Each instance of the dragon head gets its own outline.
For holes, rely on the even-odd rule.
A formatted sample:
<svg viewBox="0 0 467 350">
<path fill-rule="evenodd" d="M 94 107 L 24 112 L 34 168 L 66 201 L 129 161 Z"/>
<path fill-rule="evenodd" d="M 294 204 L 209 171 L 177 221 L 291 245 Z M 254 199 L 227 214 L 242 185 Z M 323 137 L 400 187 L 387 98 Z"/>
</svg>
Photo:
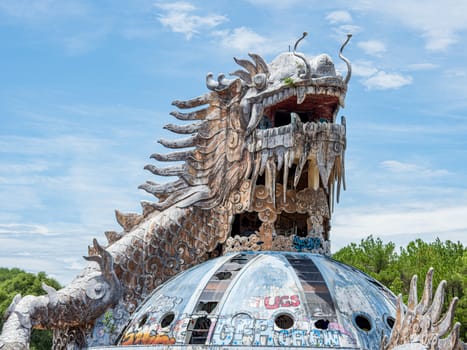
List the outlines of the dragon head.
<svg viewBox="0 0 467 350">
<path fill-rule="evenodd" d="M 173 141 L 163 139 L 158 141 L 167 148 L 182 149 L 166 154 L 155 153 L 151 157 L 159 161 L 178 161 L 177 165 L 163 168 L 147 164 L 146 169 L 157 175 L 179 177 L 175 182 L 159 184 L 149 181 L 139 187 L 159 198 L 159 202 L 150 204 L 153 209 L 164 210 L 172 206 L 184 208 L 194 206 L 205 210 L 222 208 L 229 218 L 228 232 L 220 236 L 227 240 L 223 250 L 254 249 L 303 250 L 329 252 L 329 224 L 336 188 L 338 200 L 340 187 L 344 182 L 345 118 L 340 125 L 335 123 L 339 108 L 343 106 L 351 71 L 350 63 L 341 53 L 350 38 L 349 34 L 338 55 L 347 64 L 348 72 L 345 78 L 338 74 L 330 57 L 324 54 L 311 58 L 295 51 L 298 44 L 305 36 L 306 32 L 295 44 L 293 52 L 282 53 L 269 64 L 258 54 L 249 54 L 251 60 L 235 58 L 235 62 L 243 68 L 232 72 L 233 79 L 227 79 L 223 73 L 216 78 L 209 72 L 205 82 L 211 92 L 189 100 L 172 102 L 180 109 L 192 109 L 187 112 L 171 112 L 176 119 L 191 122 L 183 125 L 168 124 L 164 128 L 189 137 Z"/>
</svg>

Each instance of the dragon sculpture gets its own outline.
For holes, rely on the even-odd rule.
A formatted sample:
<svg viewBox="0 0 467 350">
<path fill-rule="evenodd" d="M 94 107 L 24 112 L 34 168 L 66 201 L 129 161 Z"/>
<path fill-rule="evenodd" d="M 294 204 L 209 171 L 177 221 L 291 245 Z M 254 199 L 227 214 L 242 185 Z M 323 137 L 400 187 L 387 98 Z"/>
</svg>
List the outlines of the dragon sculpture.
<svg viewBox="0 0 467 350">
<path fill-rule="evenodd" d="M 180 111 L 170 113 L 177 119 L 188 123 L 166 125 L 165 128 L 177 134 L 189 136 L 174 141 L 161 139 L 160 143 L 173 151 L 167 154 L 155 153 L 150 157 L 160 162 L 176 162 L 173 166 L 163 167 L 148 165 L 144 168 L 158 176 L 177 177 L 176 181 L 163 183 L 147 182 L 139 187 L 158 198 L 157 202 L 142 202 L 142 214 L 116 212 L 117 221 L 123 228 L 122 232 L 105 232 L 109 244 L 104 248 L 95 240 L 89 250 L 88 265 L 68 286 L 58 291 L 44 285 L 47 296 L 16 296 L 8 311 L 0 341 L 0 349 L 27 349 L 32 328 L 54 329 L 54 349 L 81 348 L 94 345 L 113 344 L 130 316 L 145 297 L 159 285 L 177 273 L 211 258 L 228 252 L 244 250 L 271 250 L 304 251 L 330 255 L 329 231 L 333 202 L 338 201 L 341 188 L 345 188 L 344 157 L 346 146 L 346 124 L 343 116 L 340 125 L 336 123 L 339 110 L 343 106 L 352 67 L 342 53 L 351 36 L 342 45 L 339 56 L 347 66 L 346 77 L 338 74 L 330 57 L 324 54 L 310 58 L 296 51 L 303 34 L 291 52 L 282 53 L 269 64 L 257 54 L 249 54 L 251 60 L 234 59 L 242 68 L 231 73 L 233 79 L 228 79 L 221 73 L 216 80 L 210 72 L 205 81 L 210 92 L 192 99 L 172 102 Z M 438 327 L 439 307 L 426 312 L 429 302 L 428 291 L 418 306 L 412 293 L 407 311 L 400 309 L 396 335 L 386 342 L 384 349 L 397 348 L 413 340 L 407 333 L 416 318 L 424 332 L 410 332 L 430 340 L 431 349 L 453 349 L 460 344 L 456 327 L 448 341 L 439 339 L 451 324 L 451 318 Z M 111 329 L 103 332 L 109 312 L 113 320 Z"/>
</svg>

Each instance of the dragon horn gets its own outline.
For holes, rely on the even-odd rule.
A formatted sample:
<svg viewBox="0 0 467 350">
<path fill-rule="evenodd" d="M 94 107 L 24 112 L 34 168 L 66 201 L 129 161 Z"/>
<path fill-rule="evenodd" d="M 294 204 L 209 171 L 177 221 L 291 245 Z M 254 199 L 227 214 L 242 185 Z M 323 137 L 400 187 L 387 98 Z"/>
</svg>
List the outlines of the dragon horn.
<svg viewBox="0 0 467 350">
<path fill-rule="evenodd" d="M 347 44 L 350 40 L 352 36 L 353 35 L 349 33 L 348 35 L 347 33 L 347 38 L 341 47 L 339 51 L 339 57 L 346 63 L 347 67 L 347 74 L 344 81 L 345 81 L 345 84 L 348 84 L 349 80 L 350 81 L 352 70 L 351 64 L 349 60 L 342 54 L 343 50 Z"/>
<path fill-rule="evenodd" d="M 310 79 L 311 75 L 311 67 L 308 61 L 305 56 L 299 53 L 296 53 L 296 48 L 297 50 L 298 44 L 309 34 L 306 32 L 304 32 L 301 38 L 298 39 L 294 46 L 293 55 L 294 55 L 302 60 L 303 60 L 304 64 L 305 64 L 306 70 L 305 74 L 300 77 L 303 79 Z"/>
</svg>

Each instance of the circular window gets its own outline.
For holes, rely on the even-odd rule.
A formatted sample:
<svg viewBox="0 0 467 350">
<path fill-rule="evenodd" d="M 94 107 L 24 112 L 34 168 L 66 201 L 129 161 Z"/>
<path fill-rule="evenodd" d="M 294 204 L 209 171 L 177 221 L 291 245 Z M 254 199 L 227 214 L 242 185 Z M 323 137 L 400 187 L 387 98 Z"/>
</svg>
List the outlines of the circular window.
<svg viewBox="0 0 467 350">
<path fill-rule="evenodd" d="M 170 312 L 166 314 L 161 318 L 160 324 L 161 328 L 164 328 L 169 326 L 173 321 L 175 316 L 173 312 Z"/>
<path fill-rule="evenodd" d="M 276 316 L 274 321 L 277 327 L 281 329 L 289 329 L 293 326 L 294 322 L 294 320 L 292 316 L 288 314 L 281 314 L 277 316 Z"/>
<path fill-rule="evenodd" d="M 372 323 L 370 318 L 367 314 L 361 313 L 357 313 L 359 314 L 355 314 L 353 319 L 355 324 L 360 330 L 368 332 L 372 329 Z"/>
</svg>

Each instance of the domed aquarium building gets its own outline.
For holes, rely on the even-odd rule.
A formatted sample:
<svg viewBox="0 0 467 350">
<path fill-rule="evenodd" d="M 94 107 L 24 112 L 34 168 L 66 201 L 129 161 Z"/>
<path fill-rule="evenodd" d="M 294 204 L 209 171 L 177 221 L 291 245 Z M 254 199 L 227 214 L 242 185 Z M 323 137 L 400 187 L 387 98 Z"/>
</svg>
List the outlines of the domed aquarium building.
<svg viewBox="0 0 467 350">
<path fill-rule="evenodd" d="M 443 283 L 432 297 L 432 269 L 428 272 L 422 297 L 418 300 L 414 278 L 406 306 L 387 289 L 368 275 L 330 258 L 331 214 L 345 184 L 346 119 L 338 114 L 344 103 L 351 74 L 351 64 L 343 54 L 349 35 L 337 54 L 347 67 L 345 76 L 336 71 L 333 61 L 326 53 L 311 58 L 296 50 L 305 33 L 290 51 L 280 54 L 268 64 L 259 54 L 249 53 L 249 59 L 234 59 L 239 67 L 230 76 L 206 74 L 207 93 L 191 99 L 172 101 L 177 110 L 170 114 L 181 123 L 164 126 L 180 137 L 174 140 L 159 140 L 170 152 L 150 155 L 159 165 L 149 164 L 144 168 L 156 176 L 167 176 L 174 181 L 159 183 L 148 181 L 139 187 L 157 198 L 155 202 L 143 201 L 141 214 L 115 212 L 122 232 L 109 231 L 105 233 L 108 243 L 104 246 L 94 240 L 86 258 L 88 265 L 69 285 L 58 291 L 44 284 L 47 295 L 15 297 L 9 309 L 0 338 L 0 350 L 28 349 L 32 328 L 53 329 L 55 350 L 124 348 L 195 349 L 316 349 L 320 348 L 375 350 L 461 350 L 465 346 L 459 339 L 459 324 L 452 325 L 456 299 L 443 315 Z"/>
<path fill-rule="evenodd" d="M 322 255 L 303 253 L 269 252 L 244 252 L 231 254 L 208 261 L 181 273 L 155 290 L 133 315 L 118 341 L 119 345 L 175 344 L 179 346 L 200 344 L 222 348 L 266 347 L 333 348 L 353 348 L 378 349 L 381 335 L 389 335 L 394 324 L 396 298 L 389 290 L 364 273 Z"/>
</svg>

